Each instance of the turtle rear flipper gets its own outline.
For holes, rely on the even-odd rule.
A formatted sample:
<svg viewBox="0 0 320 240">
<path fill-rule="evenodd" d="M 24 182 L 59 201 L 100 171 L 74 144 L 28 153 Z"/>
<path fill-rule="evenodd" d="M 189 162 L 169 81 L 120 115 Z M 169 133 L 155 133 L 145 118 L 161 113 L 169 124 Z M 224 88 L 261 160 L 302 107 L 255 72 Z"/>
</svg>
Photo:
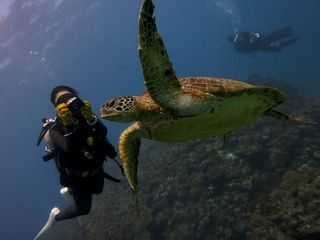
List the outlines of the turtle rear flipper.
<svg viewBox="0 0 320 240">
<path fill-rule="evenodd" d="M 306 118 L 302 116 L 288 115 L 270 108 L 271 109 L 269 109 L 263 113 L 263 115 L 278 119 L 282 120 L 293 121 L 305 124 L 320 124 L 312 120 Z"/>
</svg>

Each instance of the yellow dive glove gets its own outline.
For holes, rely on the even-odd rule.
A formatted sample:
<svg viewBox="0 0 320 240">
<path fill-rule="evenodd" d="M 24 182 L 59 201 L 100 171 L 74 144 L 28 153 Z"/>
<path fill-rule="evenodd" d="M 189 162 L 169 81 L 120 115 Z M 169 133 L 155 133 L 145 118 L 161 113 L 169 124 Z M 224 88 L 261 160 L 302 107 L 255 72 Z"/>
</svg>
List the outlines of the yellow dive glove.
<svg viewBox="0 0 320 240">
<path fill-rule="evenodd" d="M 85 105 L 82 107 L 81 112 L 84 117 L 87 121 L 87 122 L 91 123 L 92 122 L 96 119 L 93 113 L 92 114 L 92 110 L 90 102 L 86 100 L 83 101 Z"/>
<path fill-rule="evenodd" d="M 56 107 L 57 116 L 61 119 L 61 120 L 64 126 L 65 125 L 71 125 L 73 123 L 72 118 L 72 114 L 68 108 L 66 103 L 62 103 L 60 104 Z"/>
</svg>

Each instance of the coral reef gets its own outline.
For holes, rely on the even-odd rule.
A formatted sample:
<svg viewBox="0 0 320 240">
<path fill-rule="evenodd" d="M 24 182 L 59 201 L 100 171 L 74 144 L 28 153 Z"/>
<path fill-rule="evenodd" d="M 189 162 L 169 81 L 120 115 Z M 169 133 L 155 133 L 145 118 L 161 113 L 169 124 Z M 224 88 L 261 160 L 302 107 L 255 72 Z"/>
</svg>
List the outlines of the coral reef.
<svg viewBox="0 0 320 240">
<path fill-rule="evenodd" d="M 221 137 L 202 140 L 196 140 L 179 144 L 167 144 L 144 140 L 142 145 L 139 168 L 139 203 L 137 207 L 125 181 L 120 184 L 106 182 L 104 193 L 94 198 L 94 204 L 91 214 L 78 220 L 70 220 L 60 224 L 47 239 L 92 239 L 96 240 L 113 239 L 157 240 L 162 239 L 238 239 L 320 239 L 320 141 L 319 126 L 309 126 L 291 122 L 279 121 L 265 117 L 250 126 L 235 131 L 226 147 Z M 279 81 L 253 74 L 248 81 L 256 84 L 277 86 L 289 95 L 288 101 L 281 106 L 280 110 L 289 113 L 300 114 L 320 122 L 320 98 L 303 96 L 295 89 Z M 114 168 L 113 176 L 118 174 Z"/>
<path fill-rule="evenodd" d="M 281 185 L 274 190 L 270 195 L 258 204 L 256 206 L 256 210 L 251 216 L 250 221 L 252 230 L 248 232 L 249 239 L 270 239 L 270 236 L 277 236 L 272 239 L 320 239 L 320 214 L 319 210 L 320 206 L 320 170 L 315 168 L 310 168 L 302 165 L 300 169 L 292 170 L 287 171 L 283 177 Z"/>
</svg>

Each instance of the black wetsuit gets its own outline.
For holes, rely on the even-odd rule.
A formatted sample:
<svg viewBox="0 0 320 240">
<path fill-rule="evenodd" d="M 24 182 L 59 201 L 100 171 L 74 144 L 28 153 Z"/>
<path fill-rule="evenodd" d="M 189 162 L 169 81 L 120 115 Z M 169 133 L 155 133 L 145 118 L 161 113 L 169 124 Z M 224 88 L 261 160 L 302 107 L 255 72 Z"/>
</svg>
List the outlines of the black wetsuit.
<svg viewBox="0 0 320 240">
<path fill-rule="evenodd" d="M 54 144 L 55 152 L 55 159 L 56 165 L 60 173 L 60 184 L 69 188 L 69 193 L 73 196 L 75 204 L 71 204 L 61 211 L 56 217 L 56 221 L 73 218 L 90 212 L 92 200 L 92 195 L 101 193 L 103 191 L 104 181 L 103 163 L 107 155 L 115 158 L 116 153 L 113 146 L 106 140 L 107 129 L 99 120 L 94 126 L 90 126 L 86 123 L 80 127 L 76 125 L 64 126 L 58 118 L 57 123 L 49 130 L 50 138 Z M 90 146 L 87 142 L 88 137 L 93 137 L 95 145 Z"/>
<path fill-rule="evenodd" d="M 279 41 L 279 40 L 293 35 L 293 31 L 291 27 L 285 27 L 276 31 L 275 31 L 270 34 L 265 36 L 258 32 L 248 32 L 250 31 L 242 32 L 238 32 L 229 36 L 229 40 L 234 44 L 234 49 L 240 52 L 252 53 L 260 50 L 263 51 L 279 52 L 283 48 L 293 44 L 298 40 L 298 37 L 294 37 L 291 39 L 284 41 Z"/>
</svg>

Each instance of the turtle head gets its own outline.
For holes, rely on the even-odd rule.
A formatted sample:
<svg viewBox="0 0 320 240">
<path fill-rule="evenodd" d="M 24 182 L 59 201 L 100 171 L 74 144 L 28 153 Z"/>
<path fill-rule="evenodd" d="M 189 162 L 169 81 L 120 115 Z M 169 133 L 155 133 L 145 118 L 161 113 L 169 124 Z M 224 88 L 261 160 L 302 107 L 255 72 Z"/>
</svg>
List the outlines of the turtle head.
<svg viewBox="0 0 320 240">
<path fill-rule="evenodd" d="M 135 112 L 137 104 L 135 97 L 129 96 L 125 96 L 123 97 L 119 97 L 110 99 L 106 101 L 105 102 L 100 109 L 100 113 L 102 118 L 112 121 L 121 122 L 129 122 L 136 121 L 135 116 Z"/>
</svg>

